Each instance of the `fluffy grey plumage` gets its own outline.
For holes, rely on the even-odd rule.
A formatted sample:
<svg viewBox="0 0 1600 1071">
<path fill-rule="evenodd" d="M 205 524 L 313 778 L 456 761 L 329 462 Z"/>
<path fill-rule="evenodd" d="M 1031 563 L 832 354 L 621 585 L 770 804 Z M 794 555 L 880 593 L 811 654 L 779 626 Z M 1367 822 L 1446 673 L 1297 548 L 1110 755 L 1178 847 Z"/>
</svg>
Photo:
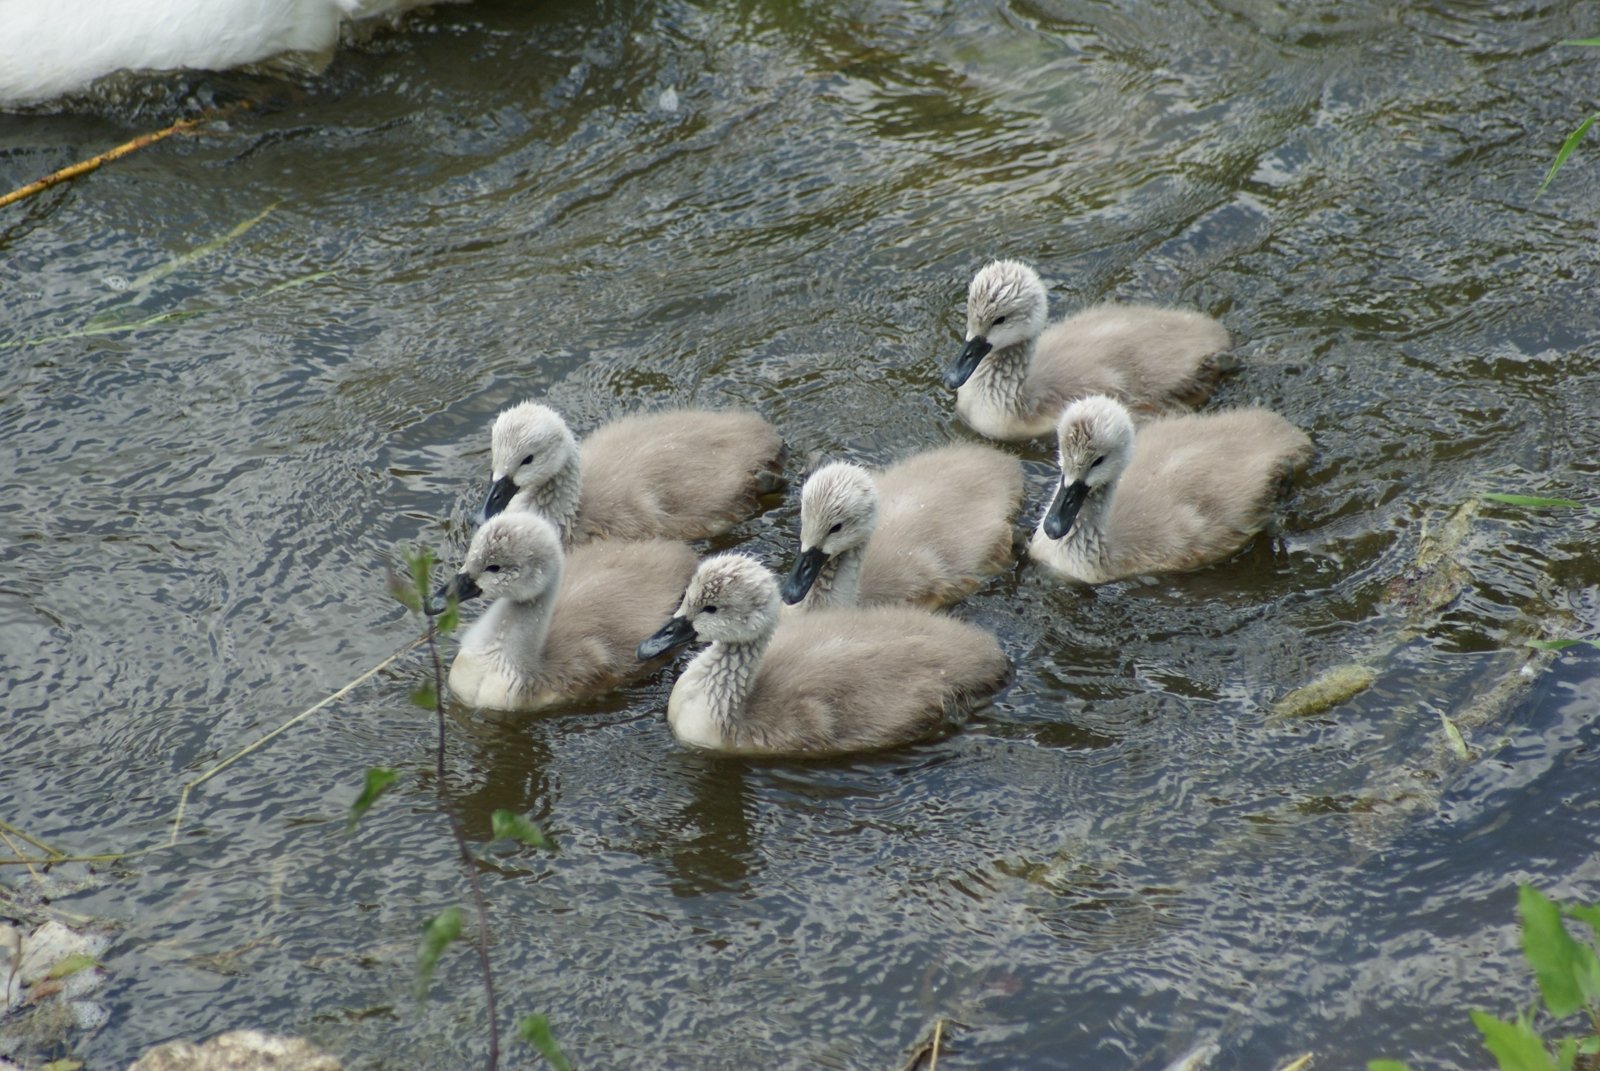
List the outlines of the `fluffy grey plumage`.
<svg viewBox="0 0 1600 1071">
<path fill-rule="evenodd" d="M 677 410 L 624 417 L 600 427 L 579 446 L 559 414 L 538 403 L 526 402 L 500 412 L 492 430 L 493 486 L 484 512 L 492 514 L 505 507 L 542 512 L 556 524 L 568 546 L 599 537 L 634 540 L 650 538 L 697 539 L 719 534 L 757 509 L 759 495 L 777 488 L 784 455 L 783 443 L 775 427 L 752 412 Z"/>
<path fill-rule="evenodd" d="M 488 520 L 474 535 L 460 573 L 451 585 L 458 591 L 473 584 L 494 603 L 465 633 L 448 678 L 455 699 L 477 706 L 511 710 L 530 710 L 603 693 L 653 670 L 656 665 L 638 662 L 634 650 L 678 601 L 696 566 L 695 554 L 684 544 L 665 541 L 594 541 L 564 555 L 555 526 L 535 512 L 510 512 Z"/>
<path fill-rule="evenodd" d="M 1074 403 L 1060 416 L 1058 435 L 1061 482 L 1029 544 L 1030 557 L 1071 578 L 1094 584 L 1130 575 L 1191 569 L 1222 559 L 1238 549 L 1267 523 L 1273 501 L 1292 471 L 1309 460 L 1313 447 L 1306 434 L 1272 411 L 1256 408 L 1158 418 L 1136 429 L 1126 408 L 1112 399 L 1097 395 Z"/>
<path fill-rule="evenodd" d="M 673 619 L 661 632 L 678 628 L 712 645 L 689 664 L 673 687 L 667 720 L 683 742 L 727 752 L 804 755 L 848 753 L 893 746 L 923 737 L 946 725 L 955 715 L 996 692 L 1009 677 L 1009 665 L 994 638 L 985 631 L 952 619 L 903 606 L 819 611 L 779 621 L 778 582 L 759 562 L 736 553 L 707 558 L 695 574 Z"/>
<path fill-rule="evenodd" d="M 797 606 L 807 611 L 848 606 L 906 603 L 932 608 L 958 601 L 1011 561 L 1013 545 L 1012 521 L 1022 501 L 1022 469 L 1016 457 L 978 444 L 955 444 L 918 453 L 875 476 L 859 465 L 839 461 L 820 468 L 806 481 L 801 494 L 800 556 L 783 592 L 786 601 L 792 601 L 809 576 L 816 575 Z"/>
<path fill-rule="evenodd" d="M 1141 415 L 1191 407 L 1207 399 L 1219 372 L 1216 356 L 1230 345 L 1229 334 L 1221 324 L 1200 312 L 1135 304 L 1106 304 L 1090 307 L 1047 328 L 1047 292 L 1035 269 L 1020 261 L 995 260 L 978 272 L 968 287 L 966 345 L 945 379 L 957 392 L 957 411 L 976 431 L 993 438 L 1020 440 L 1048 434 L 1066 403 L 1091 394 L 1111 395 Z"/>
</svg>

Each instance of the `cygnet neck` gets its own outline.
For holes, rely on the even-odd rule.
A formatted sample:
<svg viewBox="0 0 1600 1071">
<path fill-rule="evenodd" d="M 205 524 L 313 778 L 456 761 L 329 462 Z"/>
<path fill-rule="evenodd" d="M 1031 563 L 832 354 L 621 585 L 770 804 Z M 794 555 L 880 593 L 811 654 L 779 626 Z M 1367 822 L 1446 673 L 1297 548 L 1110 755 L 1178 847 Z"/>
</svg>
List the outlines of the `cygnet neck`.
<svg viewBox="0 0 1600 1071">
<path fill-rule="evenodd" d="M 573 541 L 578 516 L 582 484 L 580 460 L 577 453 L 573 451 L 551 478 L 538 485 L 520 488 L 512 503 L 512 508 L 535 511 L 547 518 L 557 527 L 564 546 L 569 546 Z"/>
<path fill-rule="evenodd" d="M 1006 347 L 993 349 L 986 355 L 961 389 L 964 393 L 970 388 L 971 395 L 984 408 L 1006 413 L 1018 413 L 1026 408 L 1025 385 L 1037 348 L 1037 338 L 1030 338 Z"/>
<path fill-rule="evenodd" d="M 866 545 L 864 541 L 858 545 L 831 556 L 820 569 L 805 597 L 797 606 L 803 611 L 851 607 L 858 603 L 861 573 Z"/>
<path fill-rule="evenodd" d="M 705 710 L 724 738 L 729 738 L 736 730 L 739 718 L 755 685 L 762 659 L 776 629 L 775 620 L 757 637 L 746 641 L 715 641 L 686 668 L 684 677 L 689 679 L 705 706 Z"/>
<path fill-rule="evenodd" d="M 490 662 L 500 674 L 512 680 L 518 690 L 529 688 L 538 680 L 544 670 L 544 654 L 560 580 L 558 572 L 542 593 L 531 600 L 518 600 L 508 597 L 497 598 L 487 610 L 468 630 L 461 643 L 460 655 Z"/>
</svg>

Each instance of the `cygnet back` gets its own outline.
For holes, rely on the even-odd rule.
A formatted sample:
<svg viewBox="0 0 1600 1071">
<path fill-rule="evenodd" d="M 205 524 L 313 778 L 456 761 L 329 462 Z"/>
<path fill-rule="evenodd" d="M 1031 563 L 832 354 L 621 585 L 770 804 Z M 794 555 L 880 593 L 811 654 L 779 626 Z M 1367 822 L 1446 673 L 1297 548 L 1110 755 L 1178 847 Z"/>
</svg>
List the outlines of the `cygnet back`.
<svg viewBox="0 0 1600 1071">
<path fill-rule="evenodd" d="M 754 689 L 735 727 L 732 750 L 794 754 L 846 753 L 890 747 L 921 739 L 951 726 L 971 707 L 993 695 L 1009 679 L 1010 665 L 992 635 L 963 621 L 907 607 L 879 606 L 813 612 L 785 618 L 766 653 Z"/>
<path fill-rule="evenodd" d="M 565 578 L 553 608 L 545 652 L 545 681 L 562 694 L 600 694 L 641 675 L 634 651 L 676 604 L 699 562 L 693 550 L 681 542 L 662 540 L 605 540 L 592 541 L 570 551 Z"/>
<path fill-rule="evenodd" d="M 760 495 L 778 488 L 785 454 L 782 440 L 774 425 L 748 411 L 679 410 L 628 416 L 601 426 L 581 444 L 583 480 L 579 511 L 579 538 L 637 539 L 653 536 L 695 540 L 718 535 L 757 510 Z"/>
</svg>

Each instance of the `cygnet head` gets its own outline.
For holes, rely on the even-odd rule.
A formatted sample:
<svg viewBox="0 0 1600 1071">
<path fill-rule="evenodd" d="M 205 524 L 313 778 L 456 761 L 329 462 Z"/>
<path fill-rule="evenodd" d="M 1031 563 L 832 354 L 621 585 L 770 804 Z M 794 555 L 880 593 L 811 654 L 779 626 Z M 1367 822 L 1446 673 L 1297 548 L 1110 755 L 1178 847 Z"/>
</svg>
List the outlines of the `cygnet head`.
<svg viewBox="0 0 1600 1071">
<path fill-rule="evenodd" d="M 697 640 L 705 642 L 750 643 L 769 637 L 778 622 L 779 598 L 777 581 L 765 566 L 747 555 L 728 553 L 710 557 L 699 565 L 673 618 L 638 646 L 637 655 L 640 660 L 653 659 Z"/>
<path fill-rule="evenodd" d="M 967 299 L 967 323 L 964 348 L 946 373 L 945 382 L 952 389 L 959 388 L 970 377 L 984 357 L 993 349 L 1004 349 L 1037 338 L 1046 325 L 1048 317 L 1048 294 L 1038 274 L 1031 266 L 1016 260 L 994 260 L 979 271 L 970 282 Z"/>
<path fill-rule="evenodd" d="M 555 477 L 576 455 L 578 443 L 560 415 L 548 407 L 534 402 L 525 402 L 504 410 L 497 416 L 492 429 L 492 484 L 483 508 L 484 518 L 492 517 L 504 510 L 519 491 L 540 486 Z"/>
<path fill-rule="evenodd" d="M 879 494 L 870 474 L 861 466 L 846 462 L 834 462 L 819 469 L 805 482 L 801 497 L 800 553 L 781 590 L 783 602 L 793 605 L 802 601 L 829 559 L 864 545 L 872 535 L 878 520 Z"/>
<path fill-rule="evenodd" d="M 557 528 L 540 515 L 528 511 L 497 515 L 481 526 L 474 535 L 460 570 L 437 594 L 441 601 L 451 595 L 462 601 L 482 596 L 492 599 L 507 598 L 517 602 L 534 602 L 559 587 L 564 558 Z"/>
<path fill-rule="evenodd" d="M 1074 402 L 1064 410 L 1057 424 L 1058 456 L 1061 471 L 1060 485 L 1040 523 L 1048 538 L 1059 539 L 1068 533 L 1085 500 L 1092 492 L 1114 484 L 1131 459 L 1135 435 L 1133 422 L 1127 408 L 1105 395 L 1093 395 Z"/>
</svg>

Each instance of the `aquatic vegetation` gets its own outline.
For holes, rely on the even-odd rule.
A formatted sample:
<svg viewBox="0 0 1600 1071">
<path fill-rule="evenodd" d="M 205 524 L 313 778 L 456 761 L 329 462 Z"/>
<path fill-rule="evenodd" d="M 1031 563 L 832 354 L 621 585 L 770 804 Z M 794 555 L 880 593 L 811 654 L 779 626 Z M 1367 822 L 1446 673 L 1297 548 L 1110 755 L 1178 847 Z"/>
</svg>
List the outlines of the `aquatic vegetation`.
<svg viewBox="0 0 1600 1071">
<path fill-rule="evenodd" d="M 1537 1002 L 1508 1021 L 1474 1008 L 1469 1014 L 1501 1071 L 1571 1071 L 1576 1067 L 1592 1068 L 1600 1051 L 1600 905 L 1557 905 L 1532 886 L 1521 885 L 1517 893 L 1524 954 L 1538 982 L 1544 1013 L 1557 1021 L 1582 1013 L 1588 1018 L 1588 1030 L 1548 1039 L 1539 1027 L 1539 1006 Z M 1410 1071 L 1408 1063 L 1385 1059 L 1368 1062 L 1368 1071 Z M 1594 936 L 1586 943 L 1570 935 L 1563 919 L 1571 919 L 1586 925 Z"/>
<path fill-rule="evenodd" d="M 399 602 L 425 619 L 427 627 L 422 640 L 428 650 L 431 675 L 410 697 L 415 706 L 435 712 L 438 728 L 435 772 L 439 786 L 446 783 L 445 752 L 446 721 L 443 700 L 443 666 L 436 641 L 459 625 L 459 608 L 453 595 L 437 610 L 432 604 L 430 576 L 437 560 L 430 550 L 424 549 L 406 554 L 407 576 L 390 573 L 389 590 Z M 447 801 L 441 805 L 472 893 L 476 920 L 475 941 L 486 997 L 489 1038 L 488 1066 L 491 1071 L 498 1066 L 499 1047 L 495 989 L 488 951 L 487 905 L 479 876 L 478 861 L 470 849 L 460 819 Z M 452 904 L 426 922 L 418 950 L 414 992 L 419 1002 L 425 998 L 436 966 L 449 946 L 464 937 L 462 909 Z M 554 850 L 555 844 L 535 822 L 502 808 L 491 815 L 493 839 L 513 839 L 536 849 Z M 547 1017 L 533 1013 L 518 1021 L 518 1036 L 539 1051 L 556 1071 L 567 1071 L 572 1066 L 554 1039 Z M 364 788 L 350 808 L 346 829 L 353 830 L 370 808 L 398 782 L 399 774 L 391 768 L 375 767 L 367 770 Z"/>
<path fill-rule="evenodd" d="M 1587 116 L 1566 138 L 1536 192 L 1535 198 L 1541 195 L 1553 180 L 1557 173 L 1597 119 L 1600 119 L 1600 111 Z M 1568 45 L 1591 46 L 1600 46 L 1600 38 L 1572 39 L 1561 43 Z"/>
</svg>

